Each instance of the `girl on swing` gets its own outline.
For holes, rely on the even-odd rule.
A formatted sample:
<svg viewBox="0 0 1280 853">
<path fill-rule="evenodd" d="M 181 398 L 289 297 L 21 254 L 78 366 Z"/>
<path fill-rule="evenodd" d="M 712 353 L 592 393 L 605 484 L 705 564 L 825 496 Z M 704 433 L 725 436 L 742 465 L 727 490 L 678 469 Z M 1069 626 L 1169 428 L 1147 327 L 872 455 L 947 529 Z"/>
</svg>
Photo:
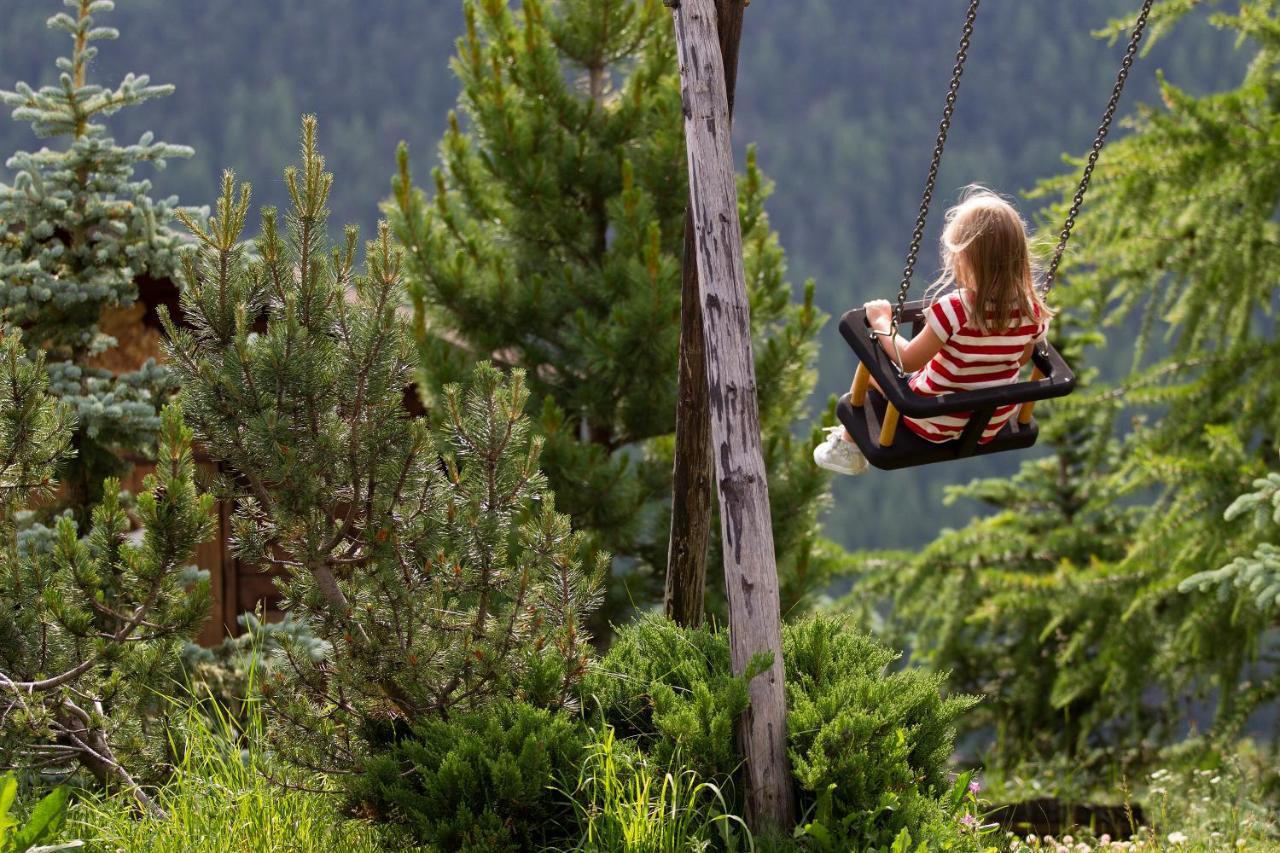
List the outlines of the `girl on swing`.
<svg viewBox="0 0 1280 853">
<path fill-rule="evenodd" d="M 941 243 L 942 272 L 925 296 L 931 301 L 925 312 L 925 328 L 911 340 L 889 337 L 894 309 L 887 300 L 866 302 L 867 319 L 887 353 L 910 377 L 909 388 L 919 395 L 934 395 L 999 386 L 1015 382 L 1037 343 L 1045 339 L 1052 314 L 1035 287 L 1026 226 L 1012 205 L 992 191 L 976 186 L 966 189 L 960 202 L 947 212 Z M 862 474 L 869 464 L 842 426 L 829 427 L 827 439 L 814 449 L 815 464 L 845 476 Z M 901 418 L 907 429 L 926 441 L 941 443 L 959 438 L 968 420 L 962 413 L 922 419 Z M 997 409 L 980 442 L 990 442 L 1017 411 L 1016 403 Z"/>
</svg>

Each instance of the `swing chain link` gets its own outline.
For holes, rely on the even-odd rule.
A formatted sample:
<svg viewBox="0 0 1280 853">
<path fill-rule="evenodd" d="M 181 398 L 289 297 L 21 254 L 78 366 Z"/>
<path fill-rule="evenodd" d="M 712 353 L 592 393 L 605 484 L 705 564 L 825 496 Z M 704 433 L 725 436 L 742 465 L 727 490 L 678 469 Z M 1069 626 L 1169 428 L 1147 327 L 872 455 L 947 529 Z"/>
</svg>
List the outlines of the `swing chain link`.
<svg viewBox="0 0 1280 853">
<path fill-rule="evenodd" d="M 1126 83 L 1140 46 L 1154 0 L 1145 0 L 1135 25 L 1109 101 L 1093 143 L 1091 151 L 1044 281 L 1043 292 L 1046 296 L 1054 285 L 1060 264 L 1062 260 L 1091 181 L 1097 163 L 1104 147 Z"/>
<path fill-rule="evenodd" d="M 957 52 L 929 171 L 906 262 L 889 333 L 892 340 L 896 341 L 902 314 L 921 247 L 928 216 L 957 98 L 978 11 L 980 0 L 970 0 L 959 48 Z M 896 364 L 899 375 L 903 376 L 900 360 Z"/>
</svg>

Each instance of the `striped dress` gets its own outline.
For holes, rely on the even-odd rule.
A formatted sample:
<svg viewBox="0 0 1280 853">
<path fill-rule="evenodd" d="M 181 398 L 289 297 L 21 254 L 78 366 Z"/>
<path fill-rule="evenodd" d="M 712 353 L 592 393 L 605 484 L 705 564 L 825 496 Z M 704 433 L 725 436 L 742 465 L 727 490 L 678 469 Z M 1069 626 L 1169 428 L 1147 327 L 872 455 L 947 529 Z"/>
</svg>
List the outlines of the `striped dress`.
<svg viewBox="0 0 1280 853">
<path fill-rule="evenodd" d="M 957 391 L 974 390 L 1001 386 L 1017 381 L 1021 366 L 1019 362 L 1029 343 L 1042 341 L 1048 332 L 1048 322 L 1041 322 L 1039 316 L 1025 320 L 1018 311 L 1013 315 L 1011 328 L 999 333 L 983 333 L 969 323 L 970 310 L 962 291 L 955 291 L 940 298 L 925 311 L 925 321 L 943 343 L 943 348 L 910 379 L 910 388 L 920 395 L 939 395 Z M 915 434 L 935 444 L 959 438 L 968 421 L 969 412 L 922 419 L 903 418 L 902 422 Z M 1016 412 L 1017 403 L 998 407 L 981 438 L 981 443 L 990 442 Z"/>
</svg>

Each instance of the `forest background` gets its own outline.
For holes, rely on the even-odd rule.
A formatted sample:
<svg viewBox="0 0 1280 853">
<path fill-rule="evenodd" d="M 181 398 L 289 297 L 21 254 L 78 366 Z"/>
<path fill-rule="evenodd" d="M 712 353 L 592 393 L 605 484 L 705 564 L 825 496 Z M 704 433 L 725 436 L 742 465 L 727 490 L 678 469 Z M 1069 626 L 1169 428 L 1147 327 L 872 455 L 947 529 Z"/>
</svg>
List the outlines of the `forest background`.
<svg viewBox="0 0 1280 853">
<path fill-rule="evenodd" d="M 175 161 L 154 179 L 156 197 L 205 198 L 225 163 L 254 184 L 261 201 L 280 204 L 286 192 L 277 172 L 280 155 L 296 146 L 296 116 L 314 112 L 324 126 L 329 165 L 344 178 L 332 198 L 333 223 L 354 222 L 372 234 L 378 203 L 389 193 L 396 143 L 408 141 L 424 174 L 458 90 L 448 66 L 462 22 L 460 4 L 435 0 L 274 0 L 270 2 L 125 0 L 110 22 L 130 34 L 128 51 L 108 45 L 98 60 L 100 76 L 110 79 L 141 67 L 158 81 L 175 83 L 179 94 L 126 112 L 112 123 L 118 138 L 128 140 L 149 129 L 196 149 L 193 159 Z M 959 31 L 959 14 L 940 14 L 937 0 L 861 3 L 844 0 L 757 0 L 748 11 L 737 105 L 736 146 L 758 145 L 761 164 L 778 184 L 768 210 L 789 254 L 793 282 L 816 279 L 818 305 L 831 316 L 896 288 Z M 1095 36 L 1112 18 L 1132 11 L 1132 0 L 995 0 L 984 5 L 939 186 L 945 203 L 966 183 L 979 182 L 1014 195 L 1063 170 L 1062 156 L 1086 149 L 1114 74 L 1119 47 Z M 1014 471 L 1018 460 L 980 459 L 900 475 L 872 473 L 873 480 L 839 481 L 826 523 L 826 534 L 850 548 L 918 547 L 981 511 L 974 500 L 943 505 L 944 485 Z M 1192 95 L 1214 91 L 1237 82 L 1247 57 L 1233 50 L 1232 36 L 1195 21 L 1182 24 L 1177 37 L 1162 41 L 1136 72 L 1122 112 L 1157 98 L 1157 71 Z M 0 79 L 48 83 L 54 72 L 47 59 L 59 36 L 46 30 L 47 4 L 0 0 Z M 832 320 L 821 333 L 821 375 L 812 414 L 848 381 L 852 360 Z M 1130 366 L 1127 342 L 1114 335 L 1115 351 L 1090 354 L 1105 376 L 1118 376 Z M 0 124 L 0 150 L 28 149 L 34 142 L 25 124 Z M 940 211 L 933 216 L 921 267 L 924 279 L 933 271 Z M 1024 201 L 1024 211 L 1034 217 L 1039 201 Z"/>
</svg>

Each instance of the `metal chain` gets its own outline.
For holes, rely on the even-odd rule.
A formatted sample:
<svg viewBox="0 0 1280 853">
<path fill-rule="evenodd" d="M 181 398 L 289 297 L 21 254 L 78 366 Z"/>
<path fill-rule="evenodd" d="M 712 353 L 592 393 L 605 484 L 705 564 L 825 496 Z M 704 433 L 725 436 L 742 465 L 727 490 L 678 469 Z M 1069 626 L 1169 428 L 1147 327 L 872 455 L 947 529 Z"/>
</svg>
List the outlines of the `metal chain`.
<svg viewBox="0 0 1280 853">
<path fill-rule="evenodd" d="M 952 119 L 967 55 L 978 11 L 980 0 L 971 0 L 966 17 L 941 120 L 926 184 L 907 257 L 890 331 L 891 340 L 896 340 L 902 313 L 920 251 L 930 207 Z"/>
<path fill-rule="evenodd" d="M 1100 126 L 1095 137 L 1089 157 L 1044 281 L 1044 292 L 1046 296 L 1054 285 L 1058 271 L 1099 158 L 1104 146 L 1124 88 L 1137 54 L 1154 0 L 1145 0 L 1137 20 L 1109 101 Z"/>
</svg>

